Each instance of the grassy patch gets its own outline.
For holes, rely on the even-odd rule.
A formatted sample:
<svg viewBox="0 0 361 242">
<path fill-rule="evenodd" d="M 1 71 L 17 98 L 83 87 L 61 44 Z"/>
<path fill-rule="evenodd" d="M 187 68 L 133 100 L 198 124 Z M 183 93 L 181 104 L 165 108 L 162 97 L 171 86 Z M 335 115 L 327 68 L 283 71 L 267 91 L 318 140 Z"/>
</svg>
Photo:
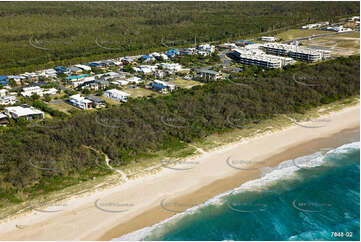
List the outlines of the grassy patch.
<svg viewBox="0 0 361 242">
<path fill-rule="evenodd" d="M 277 34 L 276 37 L 285 41 L 291 40 L 297 38 L 301 38 L 310 36 L 315 35 L 323 34 L 326 33 L 330 33 L 327 31 L 318 30 L 312 29 L 308 30 L 300 29 L 290 29 L 290 30 Z"/>
<path fill-rule="evenodd" d="M 190 88 L 194 86 L 200 85 L 204 85 L 205 84 L 197 81 L 191 80 L 187 80 L 180 78 L 176 78 L 176 79 L 170 82 L 171 83 L 177 85 L 178 87 L 185 88 Z"/>
</svg>

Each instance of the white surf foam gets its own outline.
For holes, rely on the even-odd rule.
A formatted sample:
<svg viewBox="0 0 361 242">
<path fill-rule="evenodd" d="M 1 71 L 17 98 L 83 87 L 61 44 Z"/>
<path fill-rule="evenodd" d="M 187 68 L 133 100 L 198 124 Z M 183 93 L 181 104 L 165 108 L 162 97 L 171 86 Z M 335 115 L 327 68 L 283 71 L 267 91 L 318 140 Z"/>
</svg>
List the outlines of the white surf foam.
<svg viewBox="0 0 361 242">
<path fill-rule="evenodd" d="M 155 229 L 160 227 L 161 225 L 180 218 L 185 215 L 194 213 L 196 211 L 200 208 L 211 204 L 213 205 L 222 204 L 224 197 L 232 193 L 240 193 L 246 191 L 260 191 L 267 190 L 267 188 L 282 179 L 290 179 L 295 178 L 296 171 L 297 171 L 303 168 L 311 168 L 320 166 L 325 162 L 325 158 L 328 154 L 337 153 L 343 153 L 347 152 L 351 149 L 360 149 L 360 142 L 353 142 L 355 143 L 346 144 L 329 151 L 325 154 L 321 152 L 317 152 L 313 154 L 296 158 L 293 160 L 287 160 L 272 168 L 268 167 L 261 169 L 262 177 L 244 183 L 239 187 L 216 196 L 199 205 L 195 206 L 173 216 L 161 222 L 130 233 L 112 240 L 117 241 L 130 241 L 143 240 L 152 233 Z"/>
</svg>

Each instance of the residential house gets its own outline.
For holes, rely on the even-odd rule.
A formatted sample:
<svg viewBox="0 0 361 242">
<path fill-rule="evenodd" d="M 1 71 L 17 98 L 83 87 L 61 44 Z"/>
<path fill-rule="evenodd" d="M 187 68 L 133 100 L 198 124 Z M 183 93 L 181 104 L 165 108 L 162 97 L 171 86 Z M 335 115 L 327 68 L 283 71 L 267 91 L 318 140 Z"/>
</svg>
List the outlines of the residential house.
<svg viewBox="0 0 361 242">
<path fill-rule="evenodd" d="M 7 116 L 12 118 L 15 119 L 23 118 L 27 120 L 38 119 L 44 119 L 44 112 L 43 112 L 32 107 L 27 105 L 21 105 L 23 106 L 6 107 L 5 109 L 5 113 Z"/>
<path fill-rule="evenodd" d="M 0 89 L 0 97 L 6 96 L 8 92 L 8 90 L 4 89 Z"/>
<path fill-rule="evenodd" d="M 9 121 L 8 116 L 3 113 L 0 113 L 0 126 L 9 124 Z"/>
<path fill-rule="evenodd" d="M 326 30 L 330 31 L 339 32 L 348 32 L 353 30 L 350 28 L 346 28 L 342 25 L 338 26 L 327 27 Z"/>
<path fill-rule="evenodd" d="M 17 100 L 16 96 L 2 96 L 4 97 L 0 97 L 0 105 L 12 105 L 16 103 L 17 102 L 19 101 Z"/>
<path fill-rule="evenodd" d="M 261 40 L 267 42 L 272 42 L 276 41 L 276 38 L 271 36 L 263 36 L 262 35 Z"/>
<path fill-rule="evenodd" d="M 91 67 L 90 67 L 86 65 L 76 64 L 78 65 L 74 65 L 74 66 L 83 70 L 84 71 L 91 71 Z"/>
<path fill-rule="evenodd" d="M 197 46 L 197 51 L 198 49 L 197 54 L 199 55 L 206 56 L 212 54 L 214 51 L 215 53 L 215 46 L 207 44 L 203 44 L 205 45 L 201 45 Z"/>
<path fill-rule="evenodd" d="M 15 81 L 16 85 L 20 85 L 22 84 L 21 82 L 26 79 L 24 76 L 18 75 L 17 76 L 11 75 L 13 76 L 8 76 L 8 79 L 11 80 Z"/>
<path fill-rule="evenodd" d="M 121 62 L 124 64 L 131 64 L 135 62 L 134 58 L 128 56 L 123 58 L 122 57 Z"/>
<path fill-rule="evenodd" d="M 0 76 L 0 85 L 5 86 L 7 86 L 9 81 L 8 76 Z"/>
<path fill-rule="evenodd" d="M 220 72 L 207 69 L 197 69 L 196 71 L 198 76 L 202 79 L 205 80 L 209 81 L 210 80 L 216 80 L 222 78 L 222 76 Z"/>
<path fill-rule="evenodd" d="M 69 100 L 68 100 L 70 104 L 81 109 L 86 110 L 90 109 L 92 106 L 92 101 L 87 99 L 83 97 L 79 94 L 74 95 L 70 96 Z"/>
<path fill-rule="evenodd" d="M 70 73 L 70 69 L 62 66 L 57 66 L 53 68 L 55 69 L 54 70 L 59 74 L 66 74 Z"/>
<path fill-rule="evenodd" d="M 125 80 L 127 81 L 127 82 L 135 84 L 138 84 L 144 81 L 140 78 L 138 77 L 133 76 L 135 77 L 131 77 Z"/>
<path fill-rule="evenodd" d="M 118 85 L 122 86 L 130 84 L 129 83 L 129 82 L 125 80 L 118 80 L 116 81 L 112 81 L 111 84 Z"/>
<path fill-rule="evenodd" d="M 25 87 L 23 88 L 23 92 L 21 92 L 21 95 L 25 97 L 29 97 L 35 94 L 39 95 L 41 97 L 45 95 L 55 95 L 57 93 L 57 89 L 53 88 L 48 89 L 44 89 L 38 86 L 34 86 L 32 87 Z"/>
<path fill-rule="evenodd" d="M 104 100 L 101 98 L 91 95 L 89 96 L 87 96 L 86 99 L 90 100 L 92 102 L 92 106 L 95 108 L 98 108 L 105 107 L 106 104 Z"/>
<path fill-rule="evenodd" d="M 166 76 L 166 72 L 161 70 L 156 70 L 158 71 L 154 72 L 154 76 L 157 78 L 161 78 L 161 79 L 165 77 Z"/>
<path fill-rule="evenodd" d="M 116 89 L 112 89 L 104 92 L 103 96 L 113 99 L 117 101 L 119 101 L 126 102 L 128 99 L 130 95 L 130 94 L 127 93 Z"/>
<path fill-rule="evenodd" d="M 163 71 L 164 70 L 174 71 L 177 72 L 182 70 L 182 66 L 180 64 L 176 63 L 160 63 L 159 66 L 162 67 Z"/>
<path fill-rule="evenodd" d="M 151 55 L 144 55 L 140 57 L 140 61 L 145 62 L 143 63 L 155 61 L 155 58 Z"/>
<path fill-rule="evenodd" d="M 105 63 L 104 63 L 100 61 L 95 61 L 97 62 L 89 62 L 87 65 L 91 67 L 101 68 L 105 68 Z"/>
<path fill-rule="evenodd" d="M 152 89 L 159 92 L 163 93 L 163 94 L 174 91 L 176 89 L 176 85 L 175 84 L 171 84 L 163 81 L 158 80 L 154 80 L 152 84 Z"/>
<path fill-rule="evenodd" d="M 76 66 L 74 66 L 70 67 L 71 74 L 72 73 L 78 75 L 80 75 L 83 71 L 84 70 Z"/>
<path fill-rule="evenodd" d="M 163 60 L 165 61 L 169 59 L 167 55 L 165 54 L 160 54 L 160 58 L 158 59 Z"/>
<path fill-rule="evenodd" d="M 110 82 L 105 80 L 95 80 L 95 83 L 98 85 L 98 89 L 104 89 L 110 85 Z"/>
<path fill-rule="evenodd" d="M 158 67 L 155 64 L 154 66 L 148 65 L 141 65 L 137 67 L 133 67 L 133 70 L 137 72 L 137 73 L 146 74 L 144 75 L 150 74 L 155 72 Z"/>
</svg>

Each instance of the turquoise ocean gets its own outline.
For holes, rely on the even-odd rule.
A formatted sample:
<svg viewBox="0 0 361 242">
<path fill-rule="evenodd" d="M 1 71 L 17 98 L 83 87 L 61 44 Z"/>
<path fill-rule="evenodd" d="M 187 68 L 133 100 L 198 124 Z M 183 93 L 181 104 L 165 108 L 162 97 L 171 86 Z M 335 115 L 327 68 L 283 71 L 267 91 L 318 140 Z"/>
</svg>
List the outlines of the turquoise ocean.
<svg viewBox="0 0 361 242">
<path fill-rule="evenodd" d="M 128 234 L 113 240 L 149 240 L 172 241 L 207 241 L 211 240 L 220 241 L 226 240 L 257 241 L 265 240 L 269 241 L 286 240 L 294 241 L 333 240 L 339 240 L 360 241 L 360 146 L 359 138 L 338 147 L 327 150 L 323 149 L 313 154 L 282 162 L 277 167 L 262 170 L 263 176 L 258 179 L 250 181 L 233 190 L 218 196 L 204 203 L 176 215 L 158 224 Z"/>
</svg>

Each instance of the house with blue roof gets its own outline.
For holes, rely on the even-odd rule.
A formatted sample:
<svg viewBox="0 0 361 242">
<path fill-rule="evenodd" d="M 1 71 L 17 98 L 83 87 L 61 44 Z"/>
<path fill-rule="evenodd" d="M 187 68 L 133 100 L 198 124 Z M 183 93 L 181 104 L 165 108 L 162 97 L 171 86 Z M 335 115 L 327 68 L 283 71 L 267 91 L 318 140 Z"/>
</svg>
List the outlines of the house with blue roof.
<svg viewBox="0 0 361 242">
<path fill-rule="evenodd" d="M 0 84 L 4 86 L 7 86 L 9 81 L 8 76 L 0 76 Z"/>
<path fill-rule="evenodd" d="M 87 74 L 83 74 L 85 75 L 79 75 L 66 77 L 67 80 L 76 80 L 74 79 L 78 80 L 76 79 L 81 79 L 86 77 L 90 75 Z"/>
<path fill-rule="evenodd" d="M 68 68 L 61 66 L 58 66 L 54 67 L 54 69 L 57 73 L 64 74 L 69 72 L 70 71 L 69 68 Z"/>
</svg>

